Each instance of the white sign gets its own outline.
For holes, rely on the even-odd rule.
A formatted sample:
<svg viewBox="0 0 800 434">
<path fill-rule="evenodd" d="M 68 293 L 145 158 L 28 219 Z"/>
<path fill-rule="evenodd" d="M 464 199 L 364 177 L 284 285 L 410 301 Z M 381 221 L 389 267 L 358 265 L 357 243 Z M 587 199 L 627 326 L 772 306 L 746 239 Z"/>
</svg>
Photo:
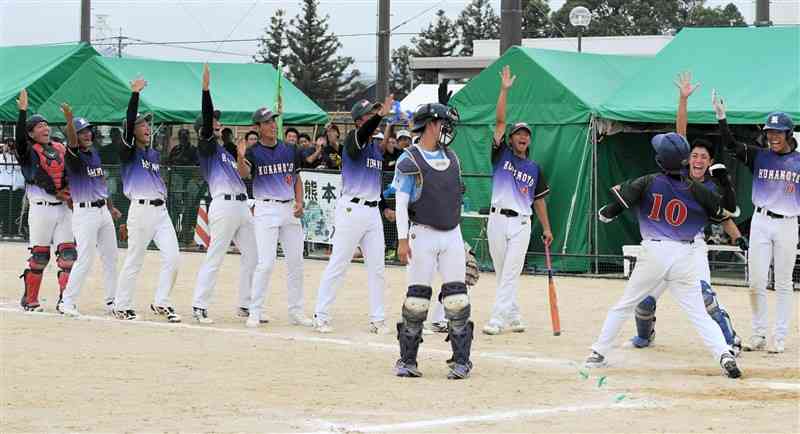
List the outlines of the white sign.
<svg viewBox="0 0 800 434">
<path fill-rule="evenodd" d="M 326 244 L 332 244 L 333 229 L 336 203 L 340 195 L 341 185 L 341 175 L 337 173 L 325 173 L 301 171 L 300 175 L 303 183 L 304 205 L 304 214 L 302 218 L 302 224 L 305 237 L 305 241 Z"/>
</svg>

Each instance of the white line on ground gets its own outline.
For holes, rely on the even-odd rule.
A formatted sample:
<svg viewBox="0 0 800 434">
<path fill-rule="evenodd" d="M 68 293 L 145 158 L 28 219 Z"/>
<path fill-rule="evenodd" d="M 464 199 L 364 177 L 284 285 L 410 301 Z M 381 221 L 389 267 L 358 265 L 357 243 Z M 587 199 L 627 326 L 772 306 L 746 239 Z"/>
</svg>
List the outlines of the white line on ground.
<svg viewBox="0 0 800 434">
<path fill-rule="evenodd" d="M 367 348 L 388 352 L 398 352 L 398 346 L 394 344 L 387 344 L 383 343 L 326 337 L 311 336 L 303 334 L 288 334 L 262 331 L 258 330 L 219 327 L 184 323 L 172 323 L 143 320 L 123 321 L 110 317 L 87 315 L 82 315 L 76 320 L 89 321 L 101 321 L 116 322 L 133 326 L 144 326 L 199 330 L 210 332 L 235 334 L 267 338 L 305 342 Z M 484 359 L 490 359 L 528 365 L 537 365 L 558 366 L 573 369 L 576 365 L 574 361 L 566 359 L 559 359 L 536 357 L 518 357 L 506 353 L 488 352 L 473 352 L 474 357 Z M 50 312 L 24 312 L 18 307 L 7 307 L 11 304 L 0 304 L 0 312 L 53 317 L 62 317 L 61 314 Z M 424 353 L 451 356 L 450 351 L 426 348 Z"/>
<path fill-rule="evenodd" d="M 755 381 L 751 381 L 748 383 L 752 386 L 765 387 L 777 390 L 785 390 L 800 391 L 800 383 L 769 382 Z"/>
</svg>

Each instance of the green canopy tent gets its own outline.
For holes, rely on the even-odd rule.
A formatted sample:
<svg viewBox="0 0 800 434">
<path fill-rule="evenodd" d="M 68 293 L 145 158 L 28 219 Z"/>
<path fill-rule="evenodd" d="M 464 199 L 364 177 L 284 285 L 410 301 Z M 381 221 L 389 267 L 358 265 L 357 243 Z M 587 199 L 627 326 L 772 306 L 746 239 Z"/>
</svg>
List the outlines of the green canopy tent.
<svg viewBox="0 0 800 434">
<path fill-rule="evenodd" d="M 800 125 L 800 26 L 781 27 L 731 28 L 685 28 L 657 56 L 653 61 L 600 105 L 597 116 L 609 122 L 598 122 L 600 135 L 605 137 L 598 143 L 598 190 L 601 203 L 607 201 L 607 190 L 616 183 L 656 170 L 650 140 L 655 131 L 673 131 L 679 94 L 672 82 L 680 71 L 691 71 L 695 82 L 702 84 L 688 101 L 689 140 L 702 134 L 715 141 L 717 121 L 711 105 L 711 90 L 716 89 L 726 102 L 728 123 L 737 126 L 762 124 L 770 111 L 785 111 Z M 600 253 L 620 254 L 622 245 L 638 243 L 641 239 L 633 215 L 623 215 L 620 223 L 599 226 L 598 239 Z M 737 165 L 735 171 L 741 214 L 739 221 L 748 219 L 753 212 L 750 197 L 752 178 L 748 169 L 731 158 L 718 156 L 717 160 Z"/>
<path fill-rule="evenodd" d="M 530 157 L 539 163 L 552 190 L 547 200 L 551 225 L 555 236 L 553 250 L 562 253 L 583 255 L 592 253 L 591 234 L 593 228 L 592 197 L 594 149 L 593 116 L 600 104 L 651 60 L 640 57 L 601 55 L 514 47 L 474 78 L 452 98 L 451 104 L 459 110 L 461 118 L 453 147 L 458 153 L 465 172 L 491 173 L 490 145 L 494 127 L 496 103 L 500 84 L 499 74 L 504 65 L 510 65 L 512 73 L 518 77 L 508 95 L 507 124 L 523 121 L 531 125 L 533 132 Z M 467 191 L 470 203 L 488 207 L 491 193 L 489 182 L 468 182 Z M 566 271 L 588 271 L 589 260 L 563 260 L 558 267 Z M 531 250 L 542 251 L 541 227 L 537 222 L 532 235 Z"/>
<path fill-rule="evenodd" d="M 30 108 L 36 109 L 72 75 L 75 71 L 89 59 L 98 55 L 94 48 L 84 43 L 79 44 L 16 46 L 0 47 L 0 65 L 3 65 L 3 72 L 0 76 L 0 121 L 7 122 L 15 122 L 18 116 L 18 110 L 16 100 L 21 89 L 26 88 L 28 92 Z"/>
<path fill-rule="evenodd" d="M 41 105 L 40 112 L 57 123 L 64 121 L 58 105 L 65 101 L 71 104 L 75 113 L 88 119 L 97 124 L 118 124 L 124 119 L 130 94 L 129 81 L 141 75 L 149 82 L 141 95 L 139 111 L 153 113 L 155 123 L 180 124 L 193 123 L 201 110 L 201 79 L 203 64 L 195 62 L 180 62 L 156 60 L 95 57 L 87 62 Z M 222 111 L 222 123 L 228 125 L 249 125 L 254 111 L 260 107 L 274 108 L 277 90 L 278 72 L 269 64 L 247 64 L 213 63 L 208 65 L 211 71 L 211 89 L 215 108 Z M 287 124 L 320 124 L 327 122 L 327 114 L 288 80 L 282 77 L 283 122 Z"/>
</svg>

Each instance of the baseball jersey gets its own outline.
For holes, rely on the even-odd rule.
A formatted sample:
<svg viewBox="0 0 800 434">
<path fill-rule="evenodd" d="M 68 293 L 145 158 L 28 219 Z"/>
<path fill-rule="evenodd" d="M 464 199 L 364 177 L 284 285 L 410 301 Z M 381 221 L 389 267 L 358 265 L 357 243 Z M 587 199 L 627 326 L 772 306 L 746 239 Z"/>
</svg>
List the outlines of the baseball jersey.
<svg viewBox="0 0 800 434">
<path fill-rule="evenodd" d="M 198 147 L 199 166 L 201 174 L 208 184 L 210 197 L 214 198 L 226 194 L 234 195 L 246 193 L 246 187 L 239 174 L 234 150 L 232 154 L 225 146 L 221 145 L 213 135 L 212 122 L 214 110 L 210 92 L 206 90 L 202 95 L 203 124 L 199 133 L 200 137 Z"/>
<path fill-rule="evenodd" d="M 380 145 L 371 141 L 362 146 L 356 145 L 356 130 L 352 130 L 348 135 L 345 141 L 345 151 L 342 155 L 342 196 L 355 197 L 370 201 L 376 201 L 380 199 L 382 181 L 383 154 Z"/>
<path fill-rule="evenodd" d="M 123 148 L 129 148 L 127 152 L 121 152 L 121 177 L 123 185 L 123 192 L 126 197 L 131 200 L 140 199 L 166 199 L 166 187 L 160 175 L 160 153 L 156 150 L 149 146 L 143 149 L 136 147 L 131 150 L 131 146 L 123 142 Z"/>
<path fill-rule="evenodd" d="M 535 200 L 545 197 L 550 191 L 540 167 L 537 163 L 526 158 L 521 158 L 515 155 L 504 139 L 501 143 L 494 145 L 492 158 L 493 168 L 493 179 L 491 203 L 493 207 L 515 210 L 518 214 L 528 216 L 532 214 L 532 205 Z"/>
<path fill-rule="evenodd" d="M 40 184 L 40 180 L 47 181 L 43 178 L 49 176 L 44 170 L 39 167 L 39 157 L 31 145 L 26 126 L 27 112 L 20 109 L 16 126 L 16 144 L 15 151 L 24 178 L 26 182 L 26 194 L 29 200 L 34 201 L 45 201 L 53 203 L 62 201 L 53 194 L 48 193 Z M 57 148 L 55 144 L 53 149 L 59 150 L 64 148 Z M 59 157 L 63 158 L 63 151 Z"/>
<path fill-rule="evenodd" d="M 108 188 L 104 177 L 104 173 L 99 155 L 91 146 L 87 151 L 77 149 L 69 148 L 66 153 L 66 170 L 70 185 L 71 195 L 73 202 L 78 203 L 95 201 L 108 198 Z"/>
<path fill-rule="evenodd" d="M 274 147 L 270 147 L 258 142 L 246 151 L 246 159 L 251 163 L 251 176 L 253 180 L 253 194 L 255 199 L 260 200 L 268 199 L 285 200 L 290 200 L 295 198 L 294 186 L 301 166 L 302 158 L 301 154 L 294 145 L 289 145 L 279 140 Z"/>
</svg>

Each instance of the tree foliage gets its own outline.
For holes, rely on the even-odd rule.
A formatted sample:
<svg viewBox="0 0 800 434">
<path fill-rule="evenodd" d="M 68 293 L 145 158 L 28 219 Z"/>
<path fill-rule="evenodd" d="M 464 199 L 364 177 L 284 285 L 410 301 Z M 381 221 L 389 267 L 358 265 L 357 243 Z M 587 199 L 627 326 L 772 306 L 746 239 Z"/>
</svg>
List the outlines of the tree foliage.
<svg viewBox="0 0 800 434">
<path fill-rule="evenodd" d="M 500 36 L 500 19 L 492 7 L 489 0 L 472 0 L 462 11 L 456 21 L 461 37 L 460 41 L 461 45 L 460 56 L 471 56 L 473 53 L 473 41 L 481 39 L 498 39 Z"/>
</svg>

